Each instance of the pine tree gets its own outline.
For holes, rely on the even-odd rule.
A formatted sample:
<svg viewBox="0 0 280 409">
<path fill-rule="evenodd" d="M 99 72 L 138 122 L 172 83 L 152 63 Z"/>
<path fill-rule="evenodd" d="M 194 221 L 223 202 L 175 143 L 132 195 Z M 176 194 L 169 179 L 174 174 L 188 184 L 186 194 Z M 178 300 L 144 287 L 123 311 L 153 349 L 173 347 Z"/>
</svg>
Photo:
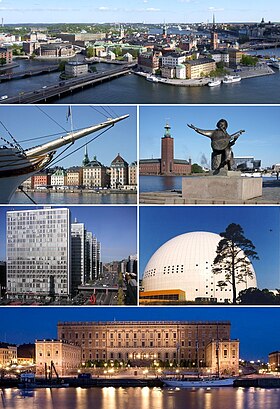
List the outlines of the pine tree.
<svg viewBox="0 0 280 409">
<path fill-rule="evenodd" d="M 217 254 L 214 260 L 212 270 L 214 274 L 225 273 L 225 280 L 218 283 L 219 287 L 226 287 L 229 283 L 232 287 L 233 297 L 233 304 L 236 304 L 237 296 L 236 285 L 242 282 L 246 282 L 246 278 L 253 278 L 253 273 L 251 269 L 251 264 L 250 260 L 254 259 L 258 259 L 258 256 L 254 246 L 251 240 L 245 238 L 243 228 L 238 224 L 233 223 L 228 225 L 225 231 L 219 234 L 222 238 L 218 244 L 216 252 Z"/>
</svg>

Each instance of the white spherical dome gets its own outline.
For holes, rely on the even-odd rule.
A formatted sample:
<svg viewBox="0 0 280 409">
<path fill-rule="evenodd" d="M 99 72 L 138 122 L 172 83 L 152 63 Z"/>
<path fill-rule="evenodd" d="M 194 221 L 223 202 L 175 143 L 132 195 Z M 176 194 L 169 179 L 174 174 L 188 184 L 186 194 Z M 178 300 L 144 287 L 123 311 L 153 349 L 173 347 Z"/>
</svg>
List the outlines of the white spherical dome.
<svg viewBox="0 0 280 409">
<path fill-rule="evenodd" d="M 192 232 L 177 236 L 168 241 L 159 248 L 153 255 L 149 261 L 144 271 L 143 282 L 144 291 L 181 290 L 185 292 L 186 300 L 193 301 L 197 298 L 213 298 L 220 302 L 232 301 L 232 285 L 229 283 L 224 287 L 218 287 L 218 283 L 225 280 L 225 273 L 213 274 L 212 270 L 213 262 L 216 256 L 217 246 L 222 237 L 215 233 L 203 232 Z M 237 294 L 244 289 L 257 286 L 255 272 L 251 263 L 250 268 L 253 274 L 252 278 L 246 276 L 244 282 L 236 283 Z M 239 255 L 244 256 L 242 250 Z"/>
</svg>

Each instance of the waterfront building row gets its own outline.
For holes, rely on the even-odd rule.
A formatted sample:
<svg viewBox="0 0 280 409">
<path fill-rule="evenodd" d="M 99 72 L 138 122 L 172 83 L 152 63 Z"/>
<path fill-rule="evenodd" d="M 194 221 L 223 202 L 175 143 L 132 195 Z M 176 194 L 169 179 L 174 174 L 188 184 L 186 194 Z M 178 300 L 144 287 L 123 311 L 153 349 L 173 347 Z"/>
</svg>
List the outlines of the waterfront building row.
<svg viewBox="0 0 280 409">
<path fill-rule="evenodd" d="M 91 162 L 86 152 L 83 162 L 83 166 L 76 166 L 65 170 L 60 168 L 51 173 L 51 170 L 43 171 L 36 174 L 23 183 L 23 186 L 30 189 L 41 187 L 49 187 L 51 186 L 55 188 L 63 187 L 74 188 L 80 187 L 89 188 L 97 188 L 110 187 L 114 189 L 119 189 L 132 188 L 137 186 L 137 163 L 135 162 L 129 165 L 119 154 L 113 159 L 110 169 L 97 160 L 96 155 Z"/>
</svg>

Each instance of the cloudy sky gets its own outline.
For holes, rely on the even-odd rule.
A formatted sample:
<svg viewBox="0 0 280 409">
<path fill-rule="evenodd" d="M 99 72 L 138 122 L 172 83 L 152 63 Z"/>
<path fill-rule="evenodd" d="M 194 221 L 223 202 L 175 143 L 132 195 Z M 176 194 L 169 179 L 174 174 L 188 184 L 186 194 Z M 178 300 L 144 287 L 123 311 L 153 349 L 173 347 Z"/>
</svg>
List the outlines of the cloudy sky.
<svg viewBox="0 0 280 409">
<path fill-rule="evenodd" d="M 0 18 L 4 18 L 4 23 L 43 22 L 87 22 L 91 23 L 112 22 L 144 22 L 148 23 L 175 22 L 205 22 L 212 19 L 213 12 L 215 14 L 217 22 L 259 21 L 264 17 L 266 21 L 271 20 L 275 21 L 280 20 L 280 10 L 279 2 L 275 0 L 268 0 L 265 2 L 250 0 L 245 1 L 239 0 L 233 2 L 222 0 L 174 0 L 171 2 L 168 0 L 135 0 L 131 2 L 126 2 L 123 0 L 81 0 L 79 2 L 72 0 L 50 0 L 46 1 L 38 0 L 0 0 Z"/>
</svg>

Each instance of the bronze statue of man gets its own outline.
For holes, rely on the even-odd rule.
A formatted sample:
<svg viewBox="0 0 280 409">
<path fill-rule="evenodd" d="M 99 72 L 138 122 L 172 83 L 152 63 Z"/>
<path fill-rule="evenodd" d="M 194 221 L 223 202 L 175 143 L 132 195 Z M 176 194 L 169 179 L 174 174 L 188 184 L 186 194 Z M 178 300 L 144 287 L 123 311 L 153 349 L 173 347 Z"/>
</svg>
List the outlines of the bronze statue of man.
<svg viewBox="0 0 280 409">
<path fill-rule="evenodd" d="M 212 154 L 211 161 L 211 168 L 214 174 L 219 174 L 220 170 L 223 169 L 231 170 L 234 162 L 232 149 L 230 148 L 233 146 L 240 135 L 246 131 L 241 130 L 231 135 L 227 133 L 228 122 L 224 119 L 220 119 L 217 124 L 217 128 L 214 130 L 206 130 L 200 129 L 191 124 L 187 126 L 193 129 L 198 133 L 208 137 L 211 139 Z"/>
</svg>

